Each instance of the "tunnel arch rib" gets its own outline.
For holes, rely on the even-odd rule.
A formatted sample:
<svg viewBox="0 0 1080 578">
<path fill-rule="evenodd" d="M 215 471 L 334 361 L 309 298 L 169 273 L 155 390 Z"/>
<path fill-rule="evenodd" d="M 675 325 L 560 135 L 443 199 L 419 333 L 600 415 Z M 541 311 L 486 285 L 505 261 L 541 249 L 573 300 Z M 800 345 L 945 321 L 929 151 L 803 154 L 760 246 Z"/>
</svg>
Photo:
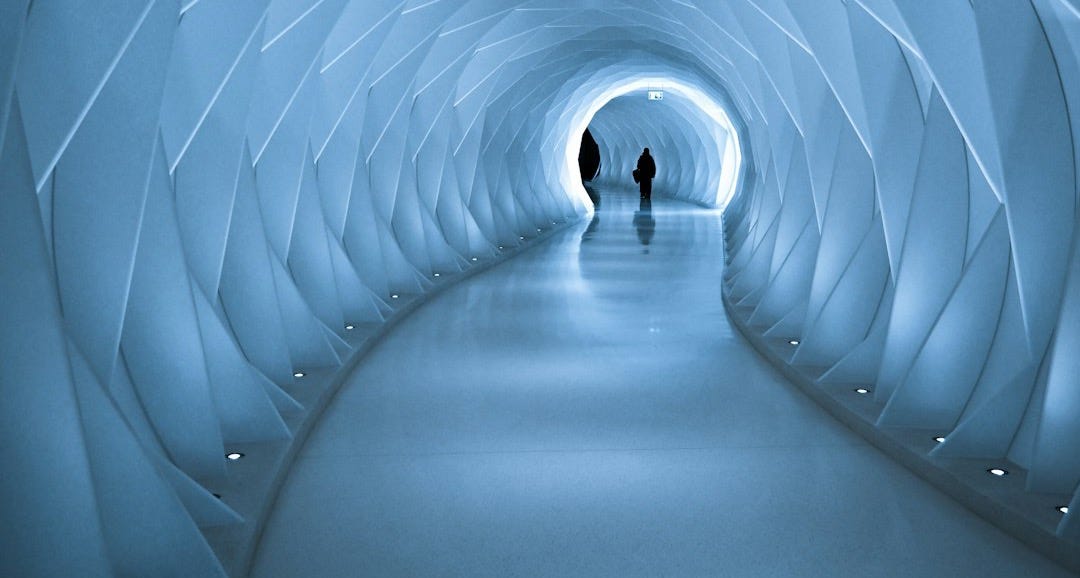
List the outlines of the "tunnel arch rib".
<svg viewBox="0 0 1080 578">
<path fill-rule="evenodd" d="M 1052 518 L 1030 514 L 1068 549 L 1080 538 L 1080 252 L 1076 250 L 1080 115 L 1080 6 L 1073 0 L 999 2 L 868 0 L 829 1 L 479 0 L 129 0 L 78 4 L 11 0 L 0 7 L 0 331 L 0 463 L 1 575 L 225 575 L 228 570 L 203 534 L 243 522 L 241 513 L 211 489 L 232 473 L 224 452 L 236 444 L 288 440 L 295 415 L 304 415 L 302 373 L 338 368 L 357 347 L 346 328 L 379 324 L 393 314 L 395 296 L 426 293 L 437 275 L 460 273 L 590 209 L 578 178 L 575 142 L 612 85 L 656 79 L 702 92 L 730 117 L 726 134 L 689 122 L 665 127 L 678 150 L 702 149 L 657 191 L 725 206 L 726 298 L 740 322 L 823 389 L 858 384 L 872 390 L 874 428 L 929 432 L 945 440 L 928 450 L 933 460 L 972 459 L 1005 464 L 1024 478 L 1020 502 L 1035 494 L 1057 496 L 1075 512 Z M 638 134 L 600 113 L 601 137 L 628 147 Z M 701 118 L 696 108 L 672 103 L 670 121 Z M 728 178 L 730 200 L 702 192 Z M 628 159 L 609 157 L 610 174 L 625 173 Z M 609 112 L 631 109 L 618 98 Z"/>
</svg>

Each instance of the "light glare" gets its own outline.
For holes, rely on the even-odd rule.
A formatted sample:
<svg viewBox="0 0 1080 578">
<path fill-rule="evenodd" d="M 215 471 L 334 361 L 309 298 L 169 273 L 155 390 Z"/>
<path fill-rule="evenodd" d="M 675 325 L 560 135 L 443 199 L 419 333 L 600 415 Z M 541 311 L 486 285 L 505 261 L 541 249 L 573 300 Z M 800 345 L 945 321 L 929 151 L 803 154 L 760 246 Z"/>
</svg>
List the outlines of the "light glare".
<svg viewBox="0 0 1080 578">
<path fill-rule="evenodd" d="M 742 162 L 742 149 L 739 136 L 725 108 L 700 88 L 691 84 L 687 84 L 676 78 L 640 76 L 622 83 L 613 85 L 596 95 L 588 106 L 576 112 L 568 134 L 568 141 L 564 149 L 565 160 L 560 178 L 566 187 L 589 212 L 595 209 L 581 181 L 577 161 L 581 136 L 597 112 L 613 99 L 637 91 L 645 90 L 660 85 L 673 94 L 686 99 L 701 113 L 701 122 L 706 124 L 711 121 L 719 133 L 723 134 L 726 141 L 722 149 L 721 172 L 715 199 L 716 207 L 724 208 L 735 194 Z"/>
</svg>

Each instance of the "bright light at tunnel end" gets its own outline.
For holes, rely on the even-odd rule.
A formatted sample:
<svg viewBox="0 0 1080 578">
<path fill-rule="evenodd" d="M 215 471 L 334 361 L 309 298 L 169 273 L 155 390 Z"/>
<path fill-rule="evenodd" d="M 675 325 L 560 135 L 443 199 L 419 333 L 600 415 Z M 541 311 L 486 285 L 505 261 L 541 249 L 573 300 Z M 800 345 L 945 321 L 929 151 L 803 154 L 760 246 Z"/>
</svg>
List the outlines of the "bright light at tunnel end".
<svg viewBox="0 0 1080 578">
<path fill-rule="evenodd" d="M 598 111 L 615 98 L 637 91 L 646 91 L 655 86 L 664 86 L 665 92 L 687 100 L 702 113 L 701 122 L 713 122 L 718 129 L 727 133 L 731 146 L 724 147 L 721 172 L 714 205 L 722 210 L 736 194 L 743 157 L 739 134 L 732 123 L 726 108 L 701 89 L 675 78 L 650 75 L 633 77 L 613 84 L 595 96 L 572 117 L 565 147 L 565 160 L 560 178 L 565 189 L 590 213 L 593 209 L 593 204 L 581 181 L 577 158 L 581 144 L 581 137 Z"/>
</svg>

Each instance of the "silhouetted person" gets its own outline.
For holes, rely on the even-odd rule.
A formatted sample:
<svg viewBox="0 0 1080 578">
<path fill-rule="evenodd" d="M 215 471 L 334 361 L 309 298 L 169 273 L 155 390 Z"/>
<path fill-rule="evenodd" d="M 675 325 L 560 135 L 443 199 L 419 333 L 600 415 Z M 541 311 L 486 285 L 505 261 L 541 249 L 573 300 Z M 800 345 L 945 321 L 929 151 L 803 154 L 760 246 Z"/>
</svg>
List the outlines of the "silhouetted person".
<svg viewBox="0 0 1080 578">
<path fill-rule="evenodd" d="M 644 148 L 643 152 L 637 162 L 637 177 L 641 198 L 647 200 L 651 199 L 652 181 L 656 173 L 656 166 L 653 157 L 651 156 L 648 148 Z"/>
</svg>

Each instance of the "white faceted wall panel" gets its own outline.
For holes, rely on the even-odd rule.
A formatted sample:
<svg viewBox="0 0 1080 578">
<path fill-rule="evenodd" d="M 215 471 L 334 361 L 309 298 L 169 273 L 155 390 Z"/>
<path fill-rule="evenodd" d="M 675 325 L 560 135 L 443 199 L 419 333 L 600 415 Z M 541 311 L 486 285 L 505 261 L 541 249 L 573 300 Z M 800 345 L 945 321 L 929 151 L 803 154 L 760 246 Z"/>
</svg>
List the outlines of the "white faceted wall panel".
<svg viewBox="0 0 1080 578">
<path fill-rule="evenodd" d="M 1070 316 L 1072 253 L 1076 250 L 1077 166 L 1068 104 L 1077 98 L 1076 42 L 1080 15 L 1074 2 L 926 3 L 859 0 L 809 6 L 794 2 L 731 8 L 748 33 L 764 79 L 756 95 L 769 130 L 764 143 L 750 124 L 756 173 L 726 213 L 729 258 L 726 290 L 732 302 L 748 311 L 748 323 L 764 335 L 798 342 L 790 363 L 820 371 L 820 382 L 863 384 L 882 406 L 878 427 L 918 428 L 946 438 L 932 450 L 935 456 L 1010 460 L 1027 471 L 1028 491 L 1075 494 L 1080 475 L 1072 456 L 1080 454 L 1080 438 L 1071 426 L 1080 408 L 1071 393 L 1080 387 L 1073 372 L 1064 385 L 1075 322 Z M 1076 538 L 1076 520 L 1065 514 L 1058 535 Z M 812 206 L 814 216 L 807 229 L 800 228 Z"/>
</svg>

